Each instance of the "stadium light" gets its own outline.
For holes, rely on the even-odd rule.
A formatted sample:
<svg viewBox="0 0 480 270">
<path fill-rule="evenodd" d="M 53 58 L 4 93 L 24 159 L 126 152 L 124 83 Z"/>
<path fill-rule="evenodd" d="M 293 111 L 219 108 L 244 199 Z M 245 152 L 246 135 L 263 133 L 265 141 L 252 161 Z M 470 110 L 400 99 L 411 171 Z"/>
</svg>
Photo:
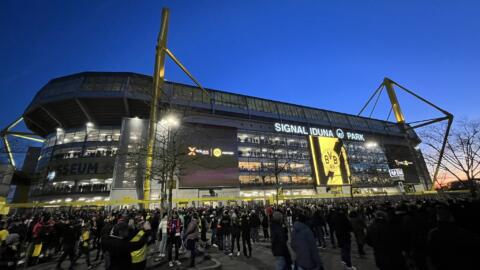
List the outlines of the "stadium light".
<svg viewBox="0 0 480 270">
<path fill-rule="evenodd" d="M 378 146 L 378 143 L 376 142 L 366 142 L 365 145 L 366 148 L 374 148 Z"/>
</svg>

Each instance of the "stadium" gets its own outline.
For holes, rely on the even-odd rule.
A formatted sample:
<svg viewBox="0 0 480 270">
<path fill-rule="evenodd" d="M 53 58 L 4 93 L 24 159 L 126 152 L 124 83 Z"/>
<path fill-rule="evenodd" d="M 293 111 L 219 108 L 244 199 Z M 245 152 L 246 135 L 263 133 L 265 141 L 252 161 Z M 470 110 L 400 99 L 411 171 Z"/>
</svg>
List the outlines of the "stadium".
<svg viewBox="0 0 480 270">
<path fill-rule="evenodd" d="M 183 164 L 174 177 L 173 196 L 181 198 L 220 197 L 269 197 L 280 193 L 286 195 L 339 194 L 382 194 L 421 191 L 431 188 L 431 181 L 418 145 L 420 140 L 413 130 L 402 129 L 395 123 L 210 89 L 203 91 L 197 87 L 166 81 L 163 88 L 158 119 L 169 120 L 174 116 L 174 124 L 183 134 L 180 143 Z M 152 76 L 125 72 L 84 72 L 53 79 L 41 88 L 24 112 L 23 119 L 30 130 L 44 139 L 34 172 L 35 177 L 30 189 L 29 200 L 35 202 L 97 201 L 124 198 L 140 198 L 145 171 L 143 151 L 146 141 L 150 111 Z M 155 199 L 161 196 L 160 181 L 153 176 L 151 196 Z M 161 167 L 161 156 L 154 158 L 154 168 Z"/>
</svg>

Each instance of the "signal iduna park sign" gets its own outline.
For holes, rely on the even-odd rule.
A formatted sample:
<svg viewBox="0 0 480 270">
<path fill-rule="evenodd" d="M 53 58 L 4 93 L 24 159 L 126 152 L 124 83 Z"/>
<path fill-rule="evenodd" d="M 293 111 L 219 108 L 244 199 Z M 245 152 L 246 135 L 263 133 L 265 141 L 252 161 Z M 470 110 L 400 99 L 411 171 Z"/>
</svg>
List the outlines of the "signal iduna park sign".
<svg viewBox="0 0 480 270">
<path fill-rule="evenodd" d="M 280 132 L 294 134 L 305 135 L 309 135 L 323 137 L 331 137 L 335 138 L 351 140 L 356 141 L 365 141 L 364 133 L 350 132 L 346 132 L 339 128 L 335 129 L 325 128 L 312 127 L 308 127 L 300 125 L 289 124 L 283 123 L 274 123 L 274 128 L 276 132 Z"/>
</svg>

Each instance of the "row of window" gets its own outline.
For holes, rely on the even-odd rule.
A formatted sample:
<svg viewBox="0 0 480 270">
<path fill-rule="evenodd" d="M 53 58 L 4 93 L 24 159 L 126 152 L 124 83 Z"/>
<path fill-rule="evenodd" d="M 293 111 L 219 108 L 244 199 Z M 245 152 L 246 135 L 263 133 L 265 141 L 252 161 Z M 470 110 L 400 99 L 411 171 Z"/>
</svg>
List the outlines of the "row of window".
<svg viewBox="0 0 480 270">
<path fill-rule="evenodd" d="M 237 141 L 240 143 L 264 144 L 269 145 L 276 145 L 293 147 L 297 147 L 306 148 L 308 144 L 307 140 L 298 138 L 287 137 L 281 136 L 269 136 L 254 134 L 242 133 L 237 134 Z"/>
<path fill-rule="evenodd" d="M 250 175 L 240 175 L 239 179 L 242 186 L 251 186 L 272 185 L 276 185 L 276 180 L 274 176 L 270 176 Z M 279 184 L 284 185 L 312 185 L 313 183 L 311 176 L 279 176 Z"/>
<path fill-rule="evenodd" d="M 84 152 L 82 148 L 66 149 L 60 149 L 56 151 L 55 152 L 53 156 L 53 160 L 68 159 L 78 158 L 85 157 L 112 157 L 116 155 L 118 148 L 116 147 L 87 147 Z"/>
<path fill-rule="evenodd" d="M 97 141 L 102 142 L 106 142 L 119 141 L 120 137 L 120 131 L 118 128 L 114 128 L 102 127 L 98 129 L 96 128 L 87 128 L 89 127 L 80 129 L 64 131 L 60 129 L 54 134 L 49 135 L 43 145 L 44 148 L 51 147 L 55 145 L 60 145 L 69 143 L 82 142 L 95 142 Z"/>
<path fill-rule="evenodd" d="M 53 182 L 49 182 L 45 184 L 41 184 L 33 186 L 31 191 L 31 195 L 44 195 L 55 194 L 84 193 L 101 192 L 105 192 L 110 191 L 112 182 L 111 178 L 107 179 L 95 179 L 89 180 L 71 181 Z"/>
<path fill-rule="evenodd" d="M 279 149 L 274 151 L 269 149 L 263 148 L 264 149 L 256 148 L 249 148 L 239 147 L 238 156 L 246 158 L 263 158 L 281 160 L 279 159 L 292 160 L 302 160 L 309 159 L 309 155 L 308 152 L 292 151 L 287 150 L 283 149 Z M 289 161 L 284 161 L 287 162 Z"/>
<path fill-rule="evenodd" d="M 385 131 L 387 128 L 386 123 L 377 120 L 361 118 L 328 111 L 314 109 L 266 100 L 238 95 L 230 93 L 209 91 L 209 94 L 196 88 L 183 85 L 171 85 L 167 89 L 166 94 L 175 99 L 198 102 L 208 104 L 210 103 L 210 95 L 214 98 L 215 103 L 222 106 L 235 108 L 243 110 L 257 111 L 281 116 L 292 117 L 303 119 L 314 120 L 327 123 L 334 123 L 346 126 L 352 126 L 355 128 L 368 128 L 371 126 L 373 129 Z M 393 126 L 392 128 L 388 127 L 391 131 L 400 131 Z"/>
</svg>

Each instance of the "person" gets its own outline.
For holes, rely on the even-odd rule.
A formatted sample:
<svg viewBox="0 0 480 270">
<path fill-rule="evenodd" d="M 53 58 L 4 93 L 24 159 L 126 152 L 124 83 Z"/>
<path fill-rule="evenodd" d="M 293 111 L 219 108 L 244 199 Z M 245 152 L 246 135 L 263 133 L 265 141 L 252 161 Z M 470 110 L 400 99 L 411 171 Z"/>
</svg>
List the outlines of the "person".
<svg viewBox="0 0 480 270">
<path fill-rule="evenodd" d="M 146 265 L 147 248 L 147 244 L 148 240 L 139 248 L 134 250 L 130 253 L 132 261 L 131 266 L 132 264 L 132 269 L 137 270 L 141 270 L 145 269 Z M 134 228 L 135 228 L 133 232 L 134 236 L 130 239 L 130 243 L 132 243 L 139 242 L 142 238 L 145 233 L 143 226 L 145 222 L 142 215 L 138 215 L 135 217 L 134 224 Z"/>
<path fill-rule="evenodd" d="M 175 262 L 178 266 L 182 264 L 180 262 L 178 259 L 179 255 L 179 251 L 181 243 L 181 239 L 182 223 L 176 211 L 172 213 L 172 214 L 167 223 L 167 249 L 169 264 L 170 268 L 174 266 L 174 262 L 172 259 L 172 250 L 175 245 Z"/>
<path fill-rule="evenodd" d="M 275 270 L 290 270 L 292 263 L 290 252 L 287 245 L 288 237 L 288 233 L 283 226 L 283 216 L 279 211 L 273 212 L 272 220 L 270 225 L 271 239 L 271 245 L 272 253 L 275 258 Z"/>
<path fill-rule="evenodd" d="M 342 263 L 346 264 L 346 269 L 355 270 L 356 268 L 352 266 L 351 255 L 351 236 L 352 228 L 351 224 L 346 215 L 346 210 L 340 208 L 333 217 L 333 221 L 335 229 L 335 233 L 337 238 L 337 242 L 341 250 L 341 257 Z"/>
<path fill-rule="evenodd" d="M 16 269 L 17 263 L 19 260 L 20 251 L 19 253 L 20 236 L 16 233 L 10 233 L 0 245 L 0 269 L 11 270 Z"/>
<path fill-rule="evenodd" d="M 230 229 L 231 235 L 231 251 L 228 256 L 233 256 L 234 253 L 235 255 L 235 243 L 237 246 L 237 251 L 236 255 L 239 256 L 240 254 L 240 238 L 241 234 L 240 223 L 240 219 L 234 211 L 231 216 L 231 225 Z"/>
<path fill-rule="evenodd" d="M 240 224 L 241 230 L 243 253 L 247 258 L 251 257 L 252 251 L 251 241 L 250 218 L 249 216 L 245 211 L 241 216 Z"/>
<path fill-rule="evenodd" d="M 403 256 L 401 245 L 399 239 L 399 232 L 394 229 L 389 222 L 387 213 L 380 210 L 375 212 L 375 217 L 373 222 L 368 226 L 367 230 L 366 243 L 373 248 L 376 266 L 381 270 L 403 270 L 407 269 L 405 259 Z"/>
<path fill-rule="evenodd" d="M 255 210 L 251 210 L 250 218 L 251 226 L 251 236 L 253 243 L 255 243 L 259 241 L 259 228 L 261 224 L 259 216 L 257 215 Z"/>
<path fill-rule="evenodd" d="M 80 252 L 77 259 L 81 257 L 81 255 L 84 255 L 87 264 L 87 268 L 91 270 L 92 266 L 90 262 L 90 246 L 91 236 L 90 227 L 89 223 L 85 223 L 82 227 L 80 238 L 80 247 L 79 245 Z"/>
<path fill-rule="evenodd" d="M 159 245 L 158 249 L 159 253 L 159 258 L 155 259 L 158 261 L 160 259 L 165 257 L 167 241 L 167 226 L 168 222 L 167 217 L 167 213 L 164 213 L 162 218 L 159 223 L 158 230 L 158 235 Z"/>
<path fill-rule="evenodd" d="M 75 263 L 76 259 L 75 248 L 81 232 L 79 227 L 75 223 L 74 217 L 71 217 L 60 223 L 60 234 L 63 239 L 62 243 L 63 251 L 62 255 L 60 257 L 57 262 L 56 269 L 62 269 L 61 265 L 68 255 L 70 261 L 70 265 L 69 269 L 72 269 Z"/>
<path fill-rule="evenodd" d="M 195 211 L 195 213 L 193 213 L 192 218 L 189 223 L 186 230 L 184 236 L 186 240 L 186 246 L 187 250 L 190 250 L 190 267 L 194 267 L 195 265 L 196 247 L 196 243 L 199 237 L 199 226 L 198 215 Z"/>
<path fill-rule="evenodd" d="M 366 254 L 364 250 L 365 238 L 366 223 L 364 217 L 355 210 L 354 210 L 349 213 L 349 217 L 352 228 L 355 238 L 357 246 L 358 253 L 360 256 L 364 256 Z"/>
<path fill-rule="evenodd" d="M 9 232 L 7 228 L 7 223 L 4 221 L 0 221 L 0 245 L 4 243 L 6 240 L 9 234 Z"/>
<path fill-rule="evenodd" d="M 328 212 L 327 217 L 327 222 L 328 224 L 330 241 L 333 248 L 336 248 L 335 229 L 333 218 L 335 214 L 335 209 L 331 208 Z"/>
<path fill-rule="evenodd" d="M 428 235 L 427 246 L 429 260 L 436 270 L 457 269 L 475 269 L 478 263 L 476 259 L 477 254 L 480 249 L 479 244 L 480 240 L 478 236 L 460 227 L 454 223 L 454 218 L 449 210 L 441 207 L 437 211 L 436 217 L 437 221 L 437 226 L 430 231 Z"/>
<path fill-rule="evenodd" d="M 105 251 L 105 270 L 117 270 L 132 269 L 132 261 L 131 252 L 137 250 L 141 248 L 146 244 L 148 239 L 149 233 L 151 229 L 149 222 L 145 222 L 143 225 L 143 229 L 145 232 L 138 241 L 130 242 L 128 238 L 130 233 L 129 225 L 125 221 L 121 221 L 115 225 L 111 234 L 107 238 L 102 241 Z"/>
<path fill-rule="evenodd" d="M 263 214 L 262 222 L 262 226 L 263 230 L 264 241 L 266 241 L 270 238 L 269 233 L 269 220 L 267 214 Z"/>
<path fill-rule="evenodd" d="M 225 210 L 219 223 L 220 226 L 218 227 L 220 239 L 220 250 L 224 250 L 227 251 L 230 243 L 230 233 L 231 219 L 227 209 Z"/>
<path fill-rule="evenodd" d="M 112 217 L 107 217 L 104 221 L 102 228 L 99 234 L 99 237 L 97 245 L 98 245 L 97 249 L 97 253 L 95 259 L 95 261 L 104 259 L 104 252 L 105 252 L 103 244 L 103 240 L 107 238 L 112 230 L 114 226 L 114 218 Z"/>
<path fill-rule="evenodd" d="M 318 241 L 318 245 L 323 249 L 327 248 L 326 247 L 325 234 L 324 235 L 325 220 L 320 208 L 314 208 L 313 210 L 314 212 L 312 217 L 313 221 L 312 221 L 314 229 L 313 231 Z"/>
<path fill-rule="evenodd" d="M 218 247 L 217 240 L 217 235 L 218 219 L 215 211 L 213 211 L 210 216 L 210 221 L 211 239 L 211 245 L 214 247 Z"/>
<path fill-rule="evenodd" d="M 312 270 L 322 270 L 323 267 L 319 253 L 316 246 L 315 239 L 313 233 L 306 223 L 307 219 L 304 213 L 299 213 L 295 222 L 293 226 L 292 235 L 291 246 L 294 251 L 296 255 L 295 263 L 298 269 L 301 270 L 307 269 Z"/>
<path fill-rule="evenodd" d="M 200 224 L 200 238 L 202 245 L 204 248 L 208 247 L 207 238 L 207 232 L 210 225 L 205 211 L 201 214 L 199 226 Z"/>
</svg>

